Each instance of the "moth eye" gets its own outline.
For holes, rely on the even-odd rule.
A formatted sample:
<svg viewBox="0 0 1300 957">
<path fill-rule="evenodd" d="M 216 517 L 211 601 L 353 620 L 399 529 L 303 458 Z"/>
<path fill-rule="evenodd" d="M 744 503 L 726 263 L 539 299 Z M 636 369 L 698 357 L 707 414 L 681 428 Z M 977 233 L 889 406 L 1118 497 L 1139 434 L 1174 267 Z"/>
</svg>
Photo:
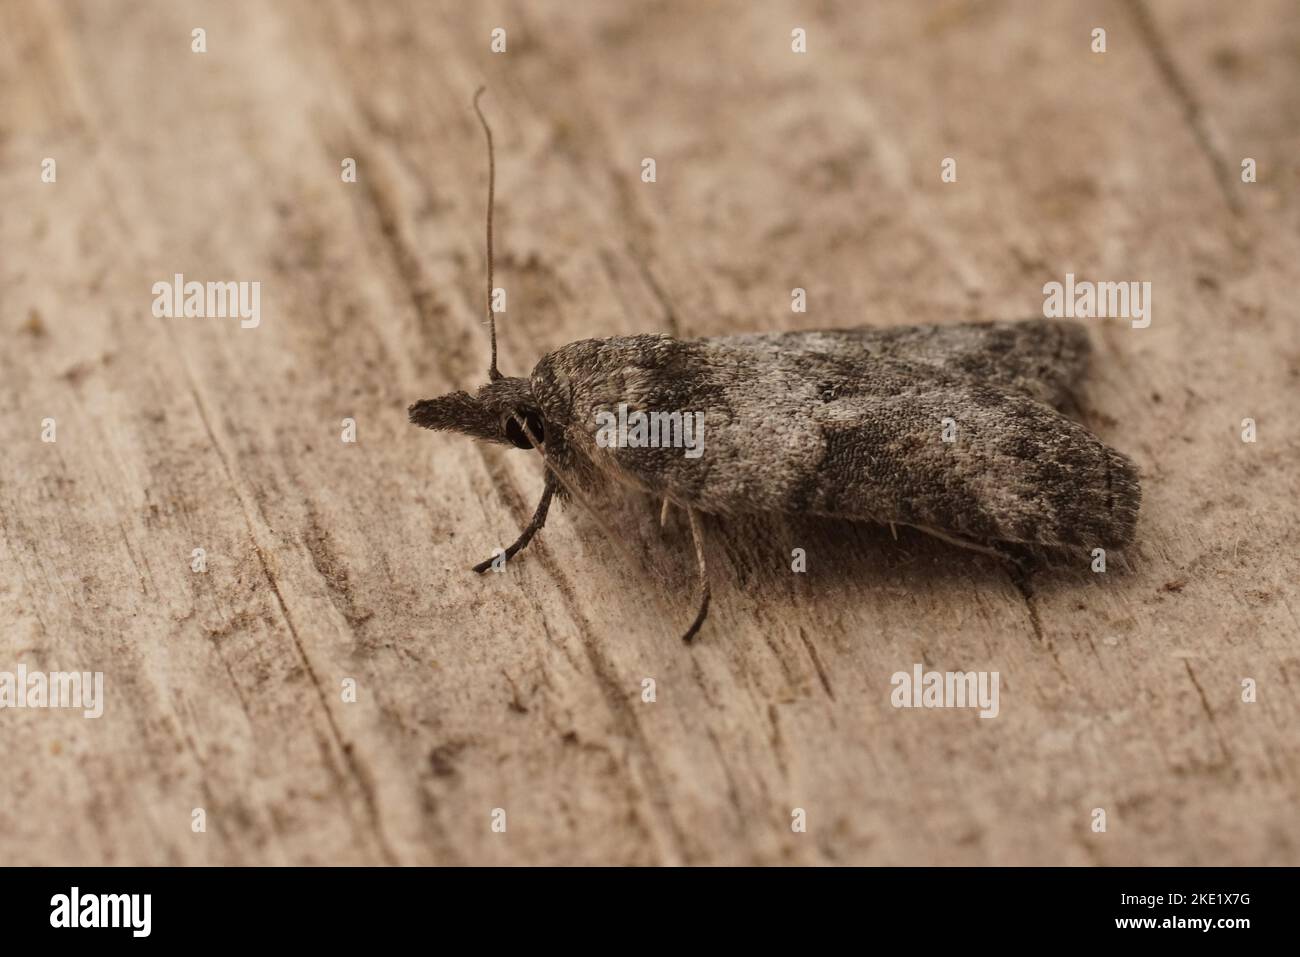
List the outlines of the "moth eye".
<svg viewBox="0 0 1300 957">
<path fill-rule="evenodd" d="M 532 449 L 533 445 L 528 436 L 516 420 L 516 415 L 510 415 L 505 418 L 505 434 L 507 438 L 515 447 L 523 449 Z M 528 431 L 536 438 L 539 443 L 545 443 L 544 425 L 541 417 L 535 410 L 525 410 L 515 414 L 523 419 Z"/>
</svg>

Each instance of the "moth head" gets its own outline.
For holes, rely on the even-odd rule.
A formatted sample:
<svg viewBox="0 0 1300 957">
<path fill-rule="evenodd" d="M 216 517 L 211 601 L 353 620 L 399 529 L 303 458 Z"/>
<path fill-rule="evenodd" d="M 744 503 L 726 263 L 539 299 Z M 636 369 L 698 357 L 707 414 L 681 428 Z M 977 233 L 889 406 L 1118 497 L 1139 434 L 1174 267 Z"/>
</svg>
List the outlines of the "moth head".
<svg viewBox="0 0 1300 957">
<path fill-rule="evenodd" d="M 418 401 L 408 408 L 411 424 L 435 430 L 457 432 L 479 439 L 524 449 L 534 448 L 529 435 L 539 443 L 545 443 L 546 424 L 530 389 L 528 379 L 501 376 L 481 387 L 475 396 L 461 390 L 435 398 Z"/>
</svg>

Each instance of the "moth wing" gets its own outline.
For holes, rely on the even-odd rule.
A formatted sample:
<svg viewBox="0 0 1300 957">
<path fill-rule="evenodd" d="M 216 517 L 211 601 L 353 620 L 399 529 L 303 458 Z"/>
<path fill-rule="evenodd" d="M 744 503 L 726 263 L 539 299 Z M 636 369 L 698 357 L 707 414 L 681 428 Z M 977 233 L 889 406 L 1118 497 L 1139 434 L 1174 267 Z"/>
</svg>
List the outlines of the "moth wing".
<svg viewBox="0 0 1300 957">
<path fill-rule="evenodd" d="M 937 325 L 931 324 L 883 328 L 861 327 L 827 331 L 783 333 L 728 337 L 716 341 L 762 340 L 777 343 L 783 348 L 861 361 L 882 358 L 899 360 L 937 369 L 968 381 L 1016 391 L 1058 408 L 1071 404 L 1074 388 L 1085 373 L 1092 352 L 1086 327 L 1072 320 L 1031 319 L 1022 321 L 984 321 Z"/>
<path fill-rule="evenodd" d="M 1140 485 L 1134 464 L 1081 426 L 1042 403 L 1017 392 L 950 379 L 924 377 L 921 367 L 912 367 L 911 385 L 902 391 L 850 396 L 828 402 L 800 416 L 790 416 L 782 437 L 807 431 L 816 435 L 816 458 L 791 457 L 782 464 L 803 479 L 786 492 L 798 511 L 841 516 L 859 516 L 952 532 L 974 539 L 1049 545 L 1121 546 L 1133 538 L 1140 501 Z"/>
<path fill-rule="evenodd" d="M 559 357 L 567 403 L 566 439 L 600 470 L 619 481 L 710 513 L 777 512 L 818 514 L 934 528 L 977 539 L 1053 545 L 1121 545 L 1132 539 L 1141 498 L 1134 464 L 1083 428 L 1024 391 L 975 381 L 946 369 L 942 362 L 888 357 L 873 343 L 837 347 L 825 332 L 686 341 L 652 336 L 577 342 L 546 358 L 534 373 L 534 390 L 558 368 L 552 361 Z M 609 446 L 598 441 L 597 413 L 615 413 L 621 404 L 630 412 L 673 411 L 699 418 L 698 453 L 679 444 Z"/>
</svg>

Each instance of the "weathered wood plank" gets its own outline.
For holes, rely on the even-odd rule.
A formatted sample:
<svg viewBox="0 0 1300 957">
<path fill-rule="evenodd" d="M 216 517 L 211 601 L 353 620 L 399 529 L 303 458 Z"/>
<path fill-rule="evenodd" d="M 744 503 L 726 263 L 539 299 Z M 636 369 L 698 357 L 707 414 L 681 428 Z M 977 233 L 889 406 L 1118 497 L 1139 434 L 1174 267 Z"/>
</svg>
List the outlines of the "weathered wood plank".
<svg viewBox="0 0 1300 957">
<path fill-rule="evenodd" d="M 1294 50 L 1300 29 L 1287 4 L 1003 5 L 845 4 L 302 4 L 7 4 L 0 53 L 1 426 L 6 454 L 0 462 L 0 667 L 104 670 L 108 703 L 100 721 L 34 710 L 0 712 L 9 800 L 0 803 L 0 861 L 144 863 L 1297 863 L 1296 428 L 1286 406 L 1297 382 Z M 641 500 L 561 512 L 506 574 L 474 577 L 465 568 L 515 536 L 541 488 L 535 459 L 409 428 L 407 403 L 484 379 L 482 218 L 485 157 L 468 96 L 484 80 L 498 144 L 498 277 L 509 293 L 500 364 L 518 375 L 549 349 L 585 336 L 659 330 L 682 334 L 1038 315 L 1043 283 L 1074 274 L 1155 284 L 1152 327 L 1100 320 L 1084 420 L 1144 469 L 1145 499 L 1139 542 L 1102 577 L 1080 567 L 1036 575 L 1024 590 L 996 563 L 899 530 L 768 520 L 708 524 L 716 603 L 702 641 L 687 650 L 675 638 L 694 610 L 689 532 Z M 1002 676 L 1001 716 L 891 708 L 889 677 L 917 662 L 942 670 L 994 669 Z M 152 317 L 150 286 L 179 272 L 200 280 L 261 280 L 263 323 Z M 1260 159 L 1260 183 L 1234 179 L 1241 155 Z M 809 53 L 790 53 L 791 27 L 808 28 Z M 492 27 L 508 28 L 508 53 L 488 51 Z M 791 287 L 808 289 L 809 312 L 790 312 Z M 1092 27 L 1108 29 L 1108 53 L 1089 52 Z M 808 550 L 808 574 L 790 573 L 791 548 Z M 44 156 L 58 158 L 57 184 L 39 182 Z M 943 157 L 958 159 L 958 183 L 939 182 Z M 790 832 L 791 808 L 807 809 L 808 834 Z M 189 52 L 193 27 L 207 29 L 208 53 Z M 1260 423 L 1257 444 L 1239 441 L 1245 416 Z M 359 182 L 340 181 L 342 158 L 358 160 Z M 1107 834 L 1089 830 L 1094 807 L 1109 811 Z M 1242 678 L 1258 681 L 1258 703 L 1241 703 Z M 639 181 L 644 156 L 657 159 L 658 182 Z M 57 443 L 39 441 L 43 418 L 58 420 Z M 340 442 L 342 418 L 356 419 L 358 442 Z M 191 833 L 193 808 L 207 810 L 207 833 Z M 489 828 L 496 807 L 509 812 L 507 834 Z M 655 678 L 659 700 L 642 703 L 643 678 Z M 210 556 L 206 574 L 189 569 L 197 547 Z"/>
</svg>

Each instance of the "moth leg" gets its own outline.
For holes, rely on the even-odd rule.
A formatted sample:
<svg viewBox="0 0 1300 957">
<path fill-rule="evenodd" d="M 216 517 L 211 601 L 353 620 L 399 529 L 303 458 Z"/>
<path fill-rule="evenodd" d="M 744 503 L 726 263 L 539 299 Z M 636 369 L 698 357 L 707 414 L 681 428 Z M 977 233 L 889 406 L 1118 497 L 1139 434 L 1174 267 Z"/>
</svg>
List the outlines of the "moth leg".
<svg viewBox="0 0 1300 957">
<path fill-rule="evenodd" d="M 535 533 L 544 526 L 552 497 L 555 491 L 556 483 L 551 472 L 547 470 L 543 493 L 531 520 L 521 533 L 516 541 L 505 549 L 504 557 L 507 561 L 528 545 Z M 490 558 L 473 566 L 472 570 L 481 574 L 492 566 L 494 559 Z"/>
<path fill-rule="evenodd" d="M 1019 561 L 1014 556 L 995 547 L 986 545 L 934 528 L 919 525 L 914 527 L 923 532 L 953 545 L 971 550 L 1005 561 L 1018 565 Z"/>
<path fill-rule="evenodd" d="M 703 535 L 697 511 L 692 508 L 686 507 L 697 559 L 698 580 L 700 593 L 700 605 L 694 621 L 683 636 L 683 642 L 690 643 L 703 625 L 708 612 L 710 601 L 710 588 L 703 547 Z"/>
<path fill-rule="evenodd" d="M 660 516 L 660 525 L 661 529 L 665 527 L 669 518 L 670 506 L 670 500 L 665 497 L 663 501 Z"/>
</svg>

